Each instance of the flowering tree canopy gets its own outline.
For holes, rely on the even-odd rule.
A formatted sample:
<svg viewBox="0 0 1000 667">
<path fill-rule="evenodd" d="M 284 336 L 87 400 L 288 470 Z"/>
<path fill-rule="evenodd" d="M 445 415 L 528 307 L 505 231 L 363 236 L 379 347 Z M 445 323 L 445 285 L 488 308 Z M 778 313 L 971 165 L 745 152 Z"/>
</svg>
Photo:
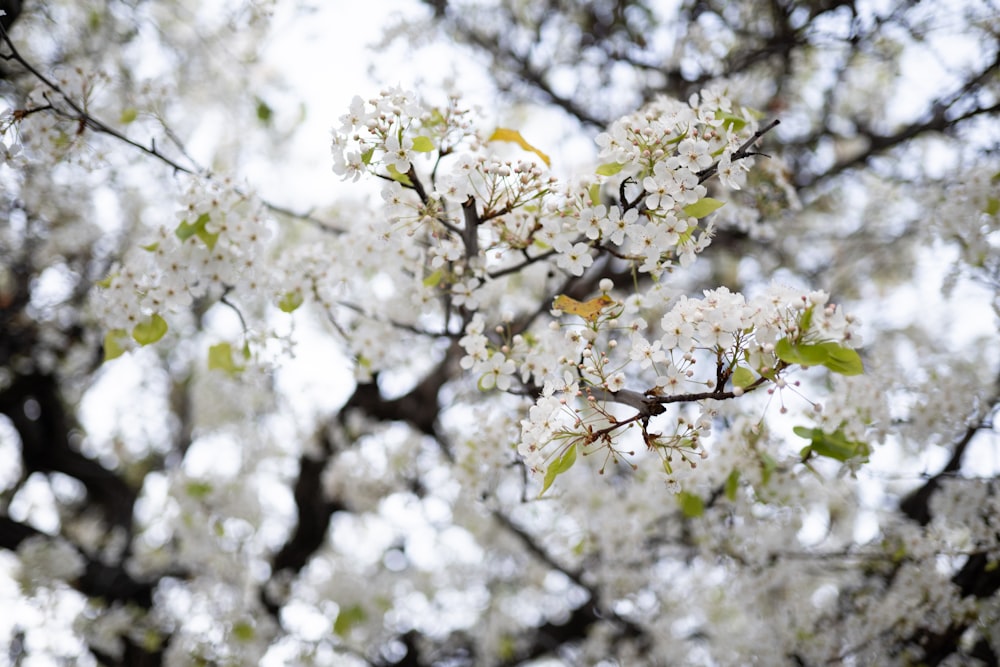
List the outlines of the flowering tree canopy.
<svg viewBox="0 0 1000 667">
<path fill-rule="evenodd" d="M 543 2 L 412 0 L 413 17 L 387 23 L 374 71 L 393 47 L 415 55 L 435 44 L 493 77 L 492 98 L 520 122 L 505 121 L 466 95 L 460 79 L 373 82 L 328 122 L 329 166 L 353 194 L 312 209 L 268 195 L 302 119 L 273 101 L 289 91 L 262 58 L 264 45 L 299 8 L 280 2 L 146 3 L 92 2 L 0 3 L 0 362 L 0 590 L 12 614 L 0 622 L 9 664 L 208 665 L 655 665 L 1000 664 L 1000 469 L 994 419 L 1000 400 L 999 14 L 989 2 L 889 7 L 852 2 L 682 2 L 668 10 L 648 0 Z M 564 146 L 583 137 L 593 146 L 588 159 L 573 158 Z M 320 392 L 292 370 L 303 365 L 327 382 Z"/>
</svg>

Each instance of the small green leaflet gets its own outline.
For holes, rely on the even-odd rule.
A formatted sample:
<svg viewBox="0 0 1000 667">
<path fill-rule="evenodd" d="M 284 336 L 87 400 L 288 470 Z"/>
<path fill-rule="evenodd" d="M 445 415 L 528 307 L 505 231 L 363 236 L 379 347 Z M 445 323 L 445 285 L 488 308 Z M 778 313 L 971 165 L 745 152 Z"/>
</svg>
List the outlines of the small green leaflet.
<svg viewBox="0 0 1000 667">
<path fill-rule="evenodd" d="M 756 378 L 753 372 L 748 367 L 740 366 L 735 369 L 732 375 L 732 382 L 735 387 L 746 388 L 755 382 Z"/>
<path fill-rule="evenodd" d="M 375 149 L 376 148 L 372 147 L 367 150 L 361 155 L 362 163 L 366 165 L 370 165 Z"/>
<path fill-rule="evenodd" d="M 438 108 L 434 108 L 431 113 L 429 119 L 426 119 L 423 123 L 425 127 L 438 127 L 448 124 L 444 116 Z"/>
<path fill-rule="evenodd" d="M 228 374 L 233 375 L 243 370 L 243 366 L 237 366 L 233 359 L 233 354 L 232 347 L 227 341 L 216 345 L 210 346 L 208 354 L 208 368 L 211 370 L 220 370 Z"/>
<path fill-rule="evenodd" d="M 778 467 L 777 461 L 767 453 L 763 452 L 760 455 L 760 459 L 762 466 L 762 475 L 761 480 L 764 487 L 768 484 L 772 474 Z"/>
<path fill-rule="evenodd" d="M 691 493 L 682 490 L 678 495 L 678 501 L 683 515 L 688 518 L 698 518 L 704 514 L 704 501 L 699 495 Z"/>
<path fill-rule="evenodd" d="M 815 307 L 811 306 L 805 310 L 799 320 L 799 326 L 802 331 L 807 331 L 810 329 Z"/>
<path fill-rule="evenodd" d="M 185 489 L 186 494 L 190 497 L 197 500 L 202 499 L 212 492 L 213 488 L 211 483 L 203 481 L 191 481 L 186 484 Z"/>
<path fill-rule="evenodd" d="M 780 339 L 775 346 L 775 355 L 781 360 L 787 363 L 808 366 L 822 365 L 834 372 L 847 376 L 863 374 L 864 370 L 862 361 L 857 351 L 847 348 L 832 341 L 812 344 L 802 343 L 792 343 L 787 339 Z"/>
<path fill-rule="evenodd" d="M 444 275 L 443 271 L 439 269 L 429 274 L 429 275 L 424 278 L 422 282 L 423 286 L 428 287 L 436 287 L 441 281 Z"/>
<path fill-rule="evenodd" d="M 134 327 L 132 334 L 133 339 L 142 346 L 152 344 L 162 339 L 169 329 L 167 323 L 159 314 L 153 314 L 147 321 L 141 322 Z"/>
<path fill-rule="evenodd" d="M 334 633 L 341 637 L 345 637 L 352 627 L 367 620 L 367 615 L 363 607 L 356 604 L 352 606 L 341 608 L 335 621 L 333 627 Z"/>
<path fill-rule="evenodd" d="M 727 478 L 724 485 L 724 493 L 726 498 L 731 501 L 735 501 L 739 485 L 740 474 L 739 471 L 734 469 Z"/>
<path fill-rule="evenodd" d="M 386 167 L 389 174 L 392 179 L 408 187 L 412 187 L 412 182 L 408 175 L 400 172 L 398 170 L 393 164 L 387 164 Z"/>
<path fill-rule="evenodd" d="M 269 124 L 273 116 L 273 109 L 263 100 L 257 97 L 256 102 L 256 117 L 262 124 L 267 125 Z"/>
<path fill-rule="evenodd" d="M 304 301 L 304 297 L 300 291 L 296 290 L 287 293 L 278 301 L 278 306 L 281 311 L 287 313 L 291 313 L 301 306 Z"/>
<path fill-rule="evenodd" d="M 175 230 L 175 235 L 183 242 L 192 236 L 196 236 L 205 243 L 209 250 L 213 250 L 219 236 L 219 233 L 209 233 L 206 228 L 207 223 L 211 220 L 211 216 L 207 213 L 202 213 L 193 224 L 183 220 Z"/>
<path fill-rule="evenodd" d="M 575 463 L 577 456 L 577 446 L 573 442 L 560 457 L 550 464 L 544 476 L 543 487 L 539 494 L 539 498 L 545 493 L 552 484 L 557 476 L 569 470 Z"/>
<path fill-rule="evenodd" d="M 130 124 L 136 120 L 138 113 L 136 109 L 130 107 L 123 110 L 120 116 L 119 122 L 124 125 Z"/>
<path fill-rule="evenodd" d="M 706 197 L 684 207 L 683 211 L 686 216 L 700 219 L 710 214 L 723 206 L 726 203 L 709 197 Z"/>
<path fill-rule="evenodd" d="M 625 166 L 623 163 L 612 162 L 604 164 L 598 167 L 596 171 L 597 174 L 603 176 L 611 176 L 620 172 Z"/>
<path fill-rule="evenodd" d="M 991 216 L 996 216 L 1000 210 L 1000 198 L 994 197 L 987 197 L 987 204 L 984 212 Z"/>
<path fill-rule="evenodd" d="M 159 651 L 163 643 L 163 639 L 157 631 L 148 628 L 138 639 L 141 643 L 143 649 L 150 653 L 154 653 Z"/>
<path fill-rule="evenodd" d="M 413 139 L 413 143 L 412 150 L 419 152 L 429 152 L 435 149 L 433 142 L 428 136 L 418 136 Z"/>
<path fill-rule="evenodd" d="M 247 642 L 253 640 L 255 636 L 255 631 L 252 625 L 245 621 L 239 621 L 233 625 L 232 633 L 235 638 L 241 641 Z"/>
<path fill-rule="evenodd" d="M 795 434 L 811 441 L 811 444 L 803 448 L 800 453 L 803 461 L 813 455 L 826 457 L 843 462 L 851 458 L 862 457 L 866 462 L 871 450 L 870 446 L 863 442 L 849 440 L 840 428 L 832 433 L 827 433 L 819 428 L 810 428 L 799 426 L 793 429 Z"/>
<path fill-rule="evenodd" d="M 601 201 L 600 186 L 599 184 L 595 183 L 588 188 L 588 194 L 591 204 L 595 206 L 600 205 Z"/>
<path fill-rule="evenodd" d="M 716 120 L 722 120 L 724 125 L 729 132 L 738 132 L 746 126 L 746 121 L 741 117 L 729 112 L 718 109 L 715 114 Z"/>
<path fill-rule="evenodd" d="M 104 361 L 106 362 L 114 359 L 124 354 L 125 350 L 124 346 L 121 344 L 121 340 L 127 337 L 127 332 L 122 329 L 115 329 L 109 331 L 105 334 L 103 343 L 104 351 Z"/>
</svg>

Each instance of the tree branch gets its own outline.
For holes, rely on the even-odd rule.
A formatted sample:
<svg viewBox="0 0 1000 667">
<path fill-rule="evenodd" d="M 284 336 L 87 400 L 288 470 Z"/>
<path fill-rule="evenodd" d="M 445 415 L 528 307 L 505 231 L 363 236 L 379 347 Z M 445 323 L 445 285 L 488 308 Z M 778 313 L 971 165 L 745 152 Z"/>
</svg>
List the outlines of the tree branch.
<svg viewBox="0 0 1000 667">
<path fill-rule="evenodd" d="M 68 113 L 50 104 L 43 109 L 69 119 L 83 123 L 86 127 L 98 133 L 107 135 L 141 152 L 158 160 L 173 169 L 174 172 L 211 179 L 213 175 L 204 168 L 198 165 L 190 158 L 177 138 L 164 126 L 165 130 L 182 152 L 192 164 L 188 166 L 183 165 L 160 151 L 156 146 L 155 140 L 148 146 L 139 143 L 90 114 L 77 103 L 56 83 L 40 72 L 21 55 L 5 30 L 0 27 L 0 39 L 11 49 L 11 54 L 2 57 L 7 60 L 14 60 L 46 86 L 61 97 L 73 112 Z M 307 213 L 298 213 L 289 209 L 258 198 L 262 206 L 274 213 L 294 218 L 314 225 L 325 231 L 337 233 L 341 231 L 332 225 Z M 243 196 L 247 193 L 236 191 Z"/>
<path fill-rule="evenodd" d="M 735 162 L 751 156 L 760 154 L 749 150 L 760 138 L 780 124 L 780 119 L 774 119 L 764 127 L 760 128 L 733 153 L 731 157 L 731 161 Z M 704 182 L 717 173 L 718 167 L 720 161 L 716 160 L 713 164 L 697 173 L 699 184 Z"/>
</svg>

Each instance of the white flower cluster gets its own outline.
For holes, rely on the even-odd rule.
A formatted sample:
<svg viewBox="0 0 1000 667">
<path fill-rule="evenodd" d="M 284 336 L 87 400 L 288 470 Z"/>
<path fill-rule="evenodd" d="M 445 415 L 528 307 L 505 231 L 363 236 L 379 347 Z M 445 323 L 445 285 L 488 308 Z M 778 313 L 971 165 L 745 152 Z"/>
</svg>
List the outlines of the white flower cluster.
<svg viewBox="0 0 1000 667">
<path fill-rule="evenodd" d="M 218 298 L 228 292 L 247 297 L 271 296 L 277 288 L 270 284 L 270 272 L 259 267 L 271 231 L 259 205 L 238 192 L 227 182 L 193 180 L 182 199 L 175 228 L 159 227 L 149 241 L 130 250 L 114 268 L 95 298 L 96 314 L 109 330 L 118 332 L 119 344 L 126 347 L 134 344 L 129 339 L 136 327 L 149 323 L 152 317 L 166 319 L 169 314 L 183 312 L 189 308 L 193 299 L 205 297 Z M 133 335 L 137 342 L 144 342 Z"/>
<path fill-rule="evenodd" d="M 66 541 L 42 536 L 26 538 L 18 547 L 17 552 L 20 562 L 20 570 L 18 574 L 18 580 L 25 591 L 32 591 L 41 586 L 48 586 L 54 581 L 72 581 L 84 573 L 86 566 L 85 558 Z"/>
<path fill-rule="evenodd" d="M 4 110 L 0 115 L 0 164 L 19 165 L 28 155 L 34 165 L 51 166 L 64 162 L 75 162 L 85 166 L 93 166 L 98 155 L 87 148 L 91 135 L 85 121 L 79 119 L 80 113 L 86 113 L 99 97 L 101 90 L 109 84 L 110 77 L 99 69 L 62 68 L 52 77 L 52 82 L 62 92 L 58 92 L 41 82 L 26 98 L 21 108 Z"/>
<path fill-rule="evenodd" d="M 23 159 L 23 147 L 21 141 L 19 123 L 19 116 L 14 109 L 7 108 L 0 113 L 0 164 L 7 164 L 11 166 L 18 166 Z"/>
<path fill-rule="evenodd" d="M 358 271 L 339 277 L 339 286 L 360 281 L 374 287 L 373 277 L 393 277 L 386 298 L 357 304 L 349 328 L 367 367 L 385 367 L 378 339 L 390 325 L 453 332 L 455 318 L 461 321 L 462 368 L 476 378 L 479 391 L 496 389 L 537 396 L 523 423 L 519 451 L 533 470 L 544 471 L 574 448 L 607 448 L 613 460 L 632 454 L 620 443 L 623 433 L 641 431 L 646 447 L 659 453 L 669 474 L 674 455 L 689 464 L 706 455 L 700 441 L 709 433 L 714 413 L 710 399 L 733 398 L 761 387 L 782 389 L 786 370 L 828 353 L 815 347 L 826 344 L 847 350 L 859 344 L 854 324 L 821 293 L 804 293 L 776 286 L 751 300 L 723 288 L 707 292 L 703 299 L 681 298 L 667 311 L 656 281 L 637 284 L 637 295 L 618 301 L 611 281 L 602 281 L 600 297 L 581 303 L 558 294 L 552 277 L 582 277 L 602 260 L 627 263 L 633 270 L 659 278 L 676 265 L 687 266 L 709 244 L 714 231 L 709 215 L 725 203 L 707 196 L 705 181 L 714 176 L 727 188 L 740 189 L 753 162 L 749 146 L 757 131 L 755 116 L 711 90 L 691 97 L 687 104 L 664 98 L 616 122 L 597 139 L 603 164 L 594 177 L 572 186 L 561 185 L 546 173 L 547 157 L 514 130 L 498 129 L 490 136 L 478 134 L 453 97 L 444 109 L 423 109 L 412 94 L 394 88 L 367 102 L 357 96 L 333 139 L 334 172 L 348 179 L 369 172 L 387 180 L 383 193 L 388 221 L 354 227 L 344 235 L 357 252 Z M 523 330 L 510 326 L 552 297 L 565 315 L 582 318 L 583 325 Z M 501 159 L 494 151 L 496 141 L 512 142 L 539 159 Z M 422 152 L 434 163 L 429 174 L 419 173 L 415 163 Z M 391 317 L 378 318 L 378 303 L 392 304 Z M 430 318 L 436 302 L 443 303 L 441 318 Z M 672 404 L 700 402 L 696 408 L 674 408 Z M 659 319 L 659 329 L 652 330 L 645 318 Z M 526 280 L 537 267 L 541 282 Z M 376 321 L 367 326 L 357 312 Z M 612 405 L 631 408 L 631 416 Z"/>
<path fill-rule="evenodd" d="M 990 284 L 995 284 L 1000 273 L 1000 203 L 996 185 L 997 179 L 993 167 L 985 165 L 978 165 L 972 169 L 956 175 L 954 182 L 944 189 L 929 189 L 924 204 L 924 212 L 934 217 L 934 223 L 923 227 L 930 243 L 942 242 L 957 248 L 959 254 L 945 279 L 945 293 L 950 295 L 965 272 Z M 995 300 L 994 309 L 1000 314 L 1000 300 Z"/>
<path fill-rule="evenodd" d="M 632 204 L 643 203 L 639 210 L 627 205 L 625 215 L 602 206 L 581 211 L 581 230 L 588 238 L 605 240 L 618 247 L 628 238 L 627 255 L 639 262 L 639 270 L 658 274 L 670 266 L 672 255 L 676 255 L 684 266 L 708 245 L 713 229 L 710 221 L 702 234 L 695 235 L 699 219 L 705 215 L 696 205 L 706 196 L 705 178 L 714 171 L 723 185 L 731 189 L 740 189 L 754 160 L 749 156 L 734 160 L 734 155 L 757 128 L 753 113 L 745 109 L 735 113 L 729 100 L 713 91 L 704 91 L 701 95 L 693 95 L 687 104 L 665 97 L 659 98 L 641 111 L 616 121 L 607 132 L 597 136 L 601 159 L 612 161 L 603 167 L 619 174 L 609 182 L 618 186 L 633 182 L 642 187 Z"/>
<path fill-rule="evenodd" d="M 659 329 L 651 331 L 639 315 L 621 315 L 616 311 L 581 328 L 566 329 L 565 354 L 554 364 L 557 372 L 535 377 L 542 391 L 523 423 L 519 451 L 532 469 L 542 471 L 570 447 L 580 446 L 588 450 L 607 448 L 618 456 L 628 454 L 616 440 L 644 418 L 661 429 L 655 433 L 642 424 L 644 444 L 663 456 L 666 470 L 672 474 L 671 457 L 677 455 L 687 464 L 707 455 L 699 443 L 710 433 L 714 411 L 708 403 L 692 415 L 690 411 L 655 410 L 648 406 L 738 396 L 759 386 L 785 387 L 784 375 L 791 366 L 775 349 L 780 340 L 789 345 L 812 345 L 825 342 L 852 347 L 859 342 L 855 321 L 837 308 L 826 304 L 827 295 L 820 292 L 805 293 L 774 284 L 766 292 L 750 299 L 724 288 L 705 292 L 703 300 L 682 297 L 661 317 Z M 500 356 L 509 369 L 525 368 L 524 358 L 504 358 L 502 349 L 486 357 L 483 334 L 472 327 L 461 341 L 468 353 L 462 365 L 481 370 L 484 360 Z M 639 418 L 624 418 L 611 408 L 617 402 L 639 410 Z M 639 394 L 620 394 L 626 383 L 643 387 Z M 727 381 L 733 384 L 725 394 Z"/>
<path fill-rule="evenodd" d="M 384 89 L 379 96 L 366 102 L 359 95 L 353 98 L 349 113 L 340 118 L 341 127 L 333 136 L 332 145 L 334 162 L 333 169 L 336 174 L 356 180 L 373 166 L 382 163 L 399 174 L 407 174 L 418 153 L 431 151 L 433 147 L 444 152 L 450 151 L 471 133 L 468 112 L 459 107 L 457 97 L 450 97 L 446 108 L 429 111 L 419 104 L 414 93 L 397 88 Z"/>
<path fill-rule="evenodd" d="M 700 222 L 722 203 L 705 197 L 703 181 L 715 172 L 729 187 L 738 188 L 753 159 L 735 152 L 753 135 L 756 125 L 749 110 L 734 112 L 730 101 L 710 91 L 692 97 L 689 105 L 664 98 L 614 124 L 609 133 L 599 136 L 602 159 L 612 159 L 587 184 L 565 188 L 547 173 L 548 158 L 513 130 L 498 129 L 489 138 L 476 132 L 469 114 L 452 97 L 443 109 L 426 109 L 417 104 L 414 94 L 391 88 L 367 102 L 356 96 L 333 138 L 333 171 L 348 180 L 369 172 L 390 179 L 382 194 L 393 229 L 412 235 L 421 232 L 428 245 L 425 265 L 416 273 L 436 275 L 438 288 L 452 292 L 455 305 L 474 311 L 483 304 L 474 294 L 487 279 L 512 272 L 545 258 L 568 275 L 581 276 L 601 254 L 610 254 L 635 263 L 639 270 L 659 275 L 679 259 L 685 266 L 711 242 L 712 222 Z M 499 141 L 516 143 L 539 159 L 501 159 L 493 150 Z M 413 168 L 420 153 L 436 159 L 429 177 L 420 177 Z M 601 201 L 602 181 L 606 190 L 617 190 L 626 198 L 610 205 Z"/>
</svg>

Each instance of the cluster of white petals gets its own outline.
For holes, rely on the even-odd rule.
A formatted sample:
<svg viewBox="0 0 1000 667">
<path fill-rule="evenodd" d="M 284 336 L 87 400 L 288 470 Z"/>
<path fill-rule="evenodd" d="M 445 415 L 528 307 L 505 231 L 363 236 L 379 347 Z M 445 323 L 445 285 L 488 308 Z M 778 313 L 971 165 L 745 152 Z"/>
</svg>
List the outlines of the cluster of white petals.
<svg viewBox="0 0 1000 667">
<path fill-rule="evenodd" d="M 345 247 L 363 248 L 367 275 L 390 277 L 398 270 L 420 279 L 406 291 L 398 278 L 378 309 L 370 299 L 347 319 L 353 347 L 368 372 L 390 366 L 377 338 L 393 326 L 451 333 L 463 351 L 460 367 L 471 374 L 479 391 L 496 389 L 534 397 L 522 417 L 518 451 L 531 469 L 543 473 L 574 452 L 604 448 L 613 461 L 634 456 L 637 431 L 646 449 L 658 453 L 673 488 L 679 490 L 674 460 L 692 463 L 705 457 L 716 402 L 762 388 L 782 390 L 795 352 L 828 344 L 847 351 L 860 344 L 855 322 L 827 301 L 827 295 L 774 285 L 752 299 L 720 287 L 695 300 L 682 295 L 668 302 L 654 280 L 637 283 L 634 294 L 619 293 L 611 280 L 602 282 L 601 296 L 561 311 L 563 323 L 541 320 L 529 328 L 509 326 L 531 316 L 539 300 L 560 299 L 559 286 L 615 262 L 658 278 L 679 267 L 689 266 L 715 234 L 710 214 L 725 203 L 709 196 L 705 182 L 716 175 L 724 188 L 741 189 L 754 160 L 747 148 L 758 134 L 755 115 L 710 90 L 685 102 L 663 98 L 612 124 L 597 140 L 603 165 L 592 178 L 568 186 L 548 175 L 547 156 L 511 129 L 482 134 L 453 97 L 445 108 L 423 108 L 412 93 L 390 88 L 367 102 L 357 96 L 333 138 L 334 172 L 349 180 L 368 172 L 383 178 L 384 224 L 363 226 L 344 235 Z M 500 154 L 498 143 L 518 142 L 527 157 L 513 160 Z M 349 276 L 335 280 L 342 297 L 352 294 Z M 502 321 L 488 320 L 499 312 L 509 313 Z M 321 284 L 332 284 L 327 270 Z M 420 156 L 426 153 L 429 176 Z"/>
<path fill-rule="evenodd" d="M 145 345 L 140 336 L 129 335 L 138 327 L 160 317 L 168 324 L 171 315 L 186 312 L 194 300 L 206 297 L 216 300 L 229 293 L 253 299 L 261 295 L 272 297 L 280 288 L 270 270 L 260 268 L 272 231 L 260 205 L 237 191 L 229 182 L 192 180 L 183 196 L 173 224 L 159 227 L 149 237 L 126 253 L 104 282 L 104 289 L 97 292 L 94 307 L 97 316 L 122 346 L 129 347 L 138 342 Z"/>
</svg>

